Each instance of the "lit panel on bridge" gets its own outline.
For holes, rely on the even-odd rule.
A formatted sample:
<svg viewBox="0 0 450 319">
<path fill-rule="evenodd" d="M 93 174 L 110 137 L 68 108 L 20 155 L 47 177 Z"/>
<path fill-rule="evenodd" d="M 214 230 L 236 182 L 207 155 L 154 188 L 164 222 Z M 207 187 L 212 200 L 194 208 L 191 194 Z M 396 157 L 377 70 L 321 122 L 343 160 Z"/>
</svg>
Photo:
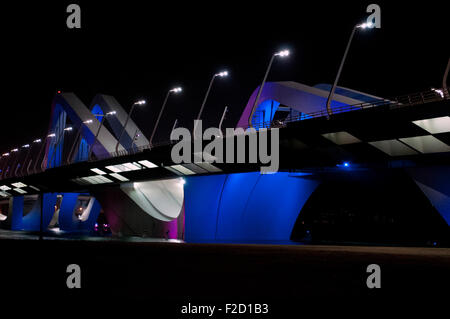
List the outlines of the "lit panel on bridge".
<svg viewBox="0 0 450 319">
<path fill-rule="evenodd" d="M 413 123 L 422 128 L 428 132 L 432 134 L 436 134 L 441 133 L 450 132 L 450 118 L 449 116 L 445 116 L 443 117 L 439 117 L 428 119 L 413 121 Z"/>
<path fill-rule="evenodd" d="M 91 168 L 91 171 L 100 175 L 106 175 L 107 173 L 97 168 L 93 168 L 92 170 Z"/>
<path fill-rule="evenodd" d="M 129 181 L 129 179 L 117 173 L 112 173 L 109 175 L 115 178 L 120 181 L 124 182 Z"/>
<path fill-rule="evenodd" d="M 373 146 L 387 154 L 391 156 L 401 156 L 418 154 L 417 152 L 401 142 L 395 139 L 391 139 L 393 140 L 388 140 L 369 142 L 369 144 Z"/>
<path fill-rule="evenodd" d="M 154 168 L 158 167 L 157 165 L 147 160 L 141 160 L 143 161 L 139 161 L 138 163 L 143 165 L 144 166 L 148 168 Z"/>
<path fill-rule="evenodd" d="M 450 146 L 449 146 L 443 142 L 431 135 L 421 136 L 405 138 L 400 138 L 401 141 L 422 153 L 431 153 L 450 152 Z"/>
<path fill-rule="evenodd" d="M 21 194 L 25 194 L 28 193 L 24 190 L 20 188 L 14 188 L 13 190 Z"/>
<path fill-rule="evenodd" d="M 26 187 L 27 185 L 20 182 L 17 182 L 15 183 L 10 184 L 14 187 L 19 188 L 21 188 Z"/>
<path fill-rule="evenodd" d="M 333 142 L 338 145 L 343 145 L 348 144 L 359 143 L 362 141 L 360 140 L 349 133 L 345 131 L 341 131 L 341 132 L 330 133 L 322 134 L 322 136 Z"/>
</svg>

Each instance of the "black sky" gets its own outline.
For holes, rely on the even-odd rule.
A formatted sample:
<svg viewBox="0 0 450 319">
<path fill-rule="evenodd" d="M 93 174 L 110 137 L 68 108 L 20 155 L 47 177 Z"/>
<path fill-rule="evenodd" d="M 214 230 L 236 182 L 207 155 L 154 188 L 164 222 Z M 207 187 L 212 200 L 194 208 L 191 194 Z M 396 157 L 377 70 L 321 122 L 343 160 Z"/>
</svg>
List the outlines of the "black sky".
<svg viewBox="0 0 450 319">
<path fill-rule="evenodd" d="M 448 36 L 450 15 L 445 2 L 387 1 L 317 1 L 310 3 L 303 1 L 166 1 L 162 3 L 154 1 L 72 1 L 16 3 L 1 6 L 2 50 L 2 111 L 0 119 L 0 153 L 29 142 L 47 132 L 52 98 L 56 90 L 74 91 L 88 106 L 96 93 L 112 94 L 127 110 L 136 98 L 146 98 L 151 102 L 146 108 L 135 112 L 133 117 L 145 133 L 149 135 L 165 94 L 174 85 L 184 86 L 183 94 L 172 97 L 167 106 L 167 113 L 163 116 L 161 132 L 172 125 L 176 117 L 182 126 L 190 126 L 198 110 L 212 74 L 226 68 L 230 73 L 229 78 L 216 81 L 204 113 L 210 124 L 216 126 L 225 104 L 231 108 L 225 124 L 228 128 L 234 126 L 252 91 L 259 85 L 271 54 L 276 50 L 287 48 L 293 52 L 288 59 L 276 61 L 269 77 L 270 81 L 291 80 L 309 85 L 332 82 L 353 25 L 366 19 L 366 5 L 375 2 L 381 6 L 382 29 L 358 32 L 355 37 L 339 84 L 379 96 L 388 97 L 441 86 L 442 78 L 449 56 Z M 66 27 L 66 6 L 70 3 L 79 3 L 82 11 L 82 28 L 70 30 Z"/>
</svg>

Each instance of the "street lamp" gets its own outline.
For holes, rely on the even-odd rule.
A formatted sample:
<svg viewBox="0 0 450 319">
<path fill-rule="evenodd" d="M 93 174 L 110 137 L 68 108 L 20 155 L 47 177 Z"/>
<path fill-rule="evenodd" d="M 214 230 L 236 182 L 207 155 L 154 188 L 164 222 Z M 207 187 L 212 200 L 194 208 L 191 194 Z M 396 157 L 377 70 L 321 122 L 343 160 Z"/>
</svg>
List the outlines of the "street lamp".
<svg viewBox="0 0 450 319">
<path fill-rule="evenodd" d="M 327 99 L 326 106 L 328 116 L 332 115 L 332 111 L 330 105 L 332 99 L 334 95 L 334 92 L 336 88 L 346 57 L 353 38 L 355 33 L 357 29 L 361 29 L 372 28 L 373 24 L 369 22 L 368 23 L 364 23 L 355 25 L 353 28 L 349 39 L 342 59 L 339 68 L 334 82 Z"/>
<path fill-rule="evenodd" d="M 121 138 L 122 138 L 123 134 L 125 131 L 127 124 L 136 105 L 142 105 L 146 104 L 146 102 L 145 100 L 141 100 L 132 104 L 132 106 L 129 113 L 128 114 L 124 125 L 117 141 L 116 147 L 115 148 L 116 154 L 118 151 L 118 150 Z"/>
<path fill-rule="evenodd" d="M 281 58 L 289 56 L 290 52 L 289 50 L 283 50 L 278 52 L 277 52 L 272 55 L 267 68 L 262 82 L 260 86 L 258 91 L 257 96 L 254 102 L 252 113 L 249 119 L 249 124 L 251 124 L 251 119 L 256 107 L 263 89 L 264 85 L 266 81 L 272 65 L 275 57 L 281 57 Z"/>
<path fill-rule="evenodd" d="M 102 116 L 99 127 L 96 133 L 94 141 L 90 148 L 88 156 L 88 161 L 89 159 L 90 161 L 93 149 L 97 141 L 98 137 L 98 136 L 105 120 L 107 116 L 115 115 L 116 113 L 116 111 L 112 111 L 102 115 L 104 114 L 93 114 L 96 116 Z"/>
<path fill-rule="evenodd" d="M 200 120 L 201 115 L 202 113 L 208 97 L 212 86 L 215 78 L 218 77 L 224 77 L 228 76 L 228 71 L 223 71 L 213 75 L 210 82 L 204 98 L 198 115 L 196 119 L 196 120 Z M 197 121 L 194 126 L 194 136 L 195 136 L 197 124 Z"/>
<path fill-rule="evenodd" d="M 163 112 L 168 99 L 170 94 L 173 93 L 179 93 L 183 90 L 182 89 L 181 87 L 177 87 L 172 89 L 167 92 L 166 96 L 160 111 L 155 125 L 150 138 L 149 142 L 149 146 L 151 147 L 153 138 L 159 123 L 159 121 Z"/>
</svg>

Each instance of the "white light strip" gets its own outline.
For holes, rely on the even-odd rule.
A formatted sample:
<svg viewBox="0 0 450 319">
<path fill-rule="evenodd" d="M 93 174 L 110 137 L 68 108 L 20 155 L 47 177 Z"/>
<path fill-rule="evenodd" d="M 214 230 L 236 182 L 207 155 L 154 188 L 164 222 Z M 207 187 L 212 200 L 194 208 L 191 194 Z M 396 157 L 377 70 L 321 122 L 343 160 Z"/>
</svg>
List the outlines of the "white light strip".
<svg viewBox="0 0 450 319">
<path fill-rule="evenodd" d="M 139 170 L 143 168 L 138 164 L 134 162 L 132 163 L 127 163 L 121 164 L 126 167 L 130 170 Z"/>
<path fill-rule="evenodd" d="M 431 153 L 450 152 L 450 146 L 449 146 L 443 142 L 431 135 L 426 136 L 421 136 L 404 138 L 400 138 L 400 142 L 401 141 L 406 144 L 422 153 Z"/>
<path fill-rule="evenodd" d="M 129 181 L 129 179 L 117 173 L 112 173 L 109 175 L 115 178 L 120 181 Z"/>
<path fill-rule="evenodd" d="M 170 167 L 176 170 L 185 175 L 193 175 L 196 173 L 192 171 L 185 167 L 181 165 L 173 165 Z"/>
<path fill-rule="evenodd" d="M 394 140 L 388 140 L 369 142 L 369 144 L 373 146 L 387 154 L 391 156 L 401 156 L 418 154 L 418 152 L 397 140 L 393 139 Z"/>
<path fill-rule="evenodd" d="M 8 190 L 12 189 L 11 188 L 5 185 L 1 186 L 0 185 L 0 190 L 4 191 Z"/>
<path fill-rule="evenodd" d="M 112 183 L 113 181 L 101 175 L 97 175 L 93 176 L 84 177 L 81 179 L 91 184 L 97 184 Z"/>
<path fill-rule="evenodd" d="M 101 175 L 97 176 L 97 179 L 101 180 L 101 183 L 112 183 L 113 181 Z"/>
<path fill-rule="evenodd" d="M 100 175 L 106 175 L 107 173 L 97 168 L 94 168 L 90 170 Z"/>
<path fill-rule="evenodd" d="M 414 124 L 420 127 L 428 132 L 432 134 L 436 134 L 441 133 L 450 132 L 450 117 L 448 116 L 443 116 L 445 117 L 440 117 L 428 119 L 413 121 Z"/>
<path fill-rule="evenodd" d="M 77 179 L 72 179 L 72 181 L 80 185 L 85 185 L 86 183 L 83 179 L 79 178 L 75 178 Z"/>
<path fill-rule="evenodd" d="M 12 183 L 11 185 L 17 188 L 25 187 L 28 186 L 20 182 L 15 182 L 17 183 Z"/>
<path fill-rule="evenodd" d="M 182 173 L 175 169 L 171 167 L 165 166 L 167 167 L 163 167 L 166 169 L 179 176 L 184 176 Z"/>
<path fill-rule="evenodd" d="M 210 163 L 206 162 L 202 162 L 204 163 L 194 163 L 198 166 L 203 167 L 201 168 L 205 169 L 210 172 L 221 172 L 223 171 L 219 168 L 215 166 Z"/>
<path fill-rule="evenodd" d="M 99 182 L 91 177 L 84 177 L 80 179 L 82 180 L 89 184 L 99 184 Z"/>
<path fill-rule="evenodd" d="M 40 189 L 31 185 L 29 185 L 29 187 L 37 191 L 40 191 Z"/>
<path fill-rule="evenodd" d="M 148 168 L 154 168 L 158 167 L 158 166 L 151 162 L 147 160 L 144 160 L 137 162 L 143 165 Z"/>
<path fill-rule="evenodd" d="M 196 173 L 197 174 L 202 174 L 207 173 L 209 172 L 205 169 L 193 163 L 189 164 L 183 164 L 184 167 Z"/>
<path fill-rule="evenodd" d="M 115 173 L 117 173 L 129 171 L 138 170 L 142 169 L 142 166 L 139 164 L 135 162 L 131 163 L 125 163 L 111 166 L 107 166 L 106 168 L 111 171 Z"/>
<path fill-rule="evenodd" d="M 115 173 L 122 172 L 122 170 L 117 167 L 116 166 L 119 166 L 118 165 L 114 166 L 105 166 L 107 167 L 105 168 Z"/>
<path fill-rule="evenodd" d="M 28 193 L 24 190 L 20 188 L 14 188 L 13 190 L 21 194 L 25 194 Z"/>
<path fill-rule="evenodd" d="M 362 141 L 345 131 L 341 131 L 341 132 L 330 133 L 322 134 L 322 136 L 333 142 L 338 145 L 343 145 L 350 144 L 359 143 Z"/>
</svg>

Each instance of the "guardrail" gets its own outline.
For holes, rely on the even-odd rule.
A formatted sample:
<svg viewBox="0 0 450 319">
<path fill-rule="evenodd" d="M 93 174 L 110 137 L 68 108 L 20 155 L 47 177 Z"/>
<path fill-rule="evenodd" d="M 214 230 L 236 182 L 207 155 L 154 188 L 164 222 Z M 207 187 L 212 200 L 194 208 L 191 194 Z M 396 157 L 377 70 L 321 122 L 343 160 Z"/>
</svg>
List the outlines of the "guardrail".
<svg viewBox="0 0 450 319">
<path fill-rule="evenodd" d="M 269 121 L 253 123 L 252 127 L 256 129 L 264 128 L 283 127 L 288 123 L 311 119 L 328 117 L 341 113 L 362 110 L 381 106 L 402 107 L 421 104 L 424 104 L 437 101 L 450 99 L 450 93 L 449 89 L 432 89 L 430 90 L 411 94 L 400 96 L 390 99 L 379 99 L 368 102 L 359 103 L 357 104 L 331 108 L 331 114 L 329 115 L 326 109 L 314 112 L 301 114 L 296 116 L 289 116 L 283 121 Z"/>
</svg>

